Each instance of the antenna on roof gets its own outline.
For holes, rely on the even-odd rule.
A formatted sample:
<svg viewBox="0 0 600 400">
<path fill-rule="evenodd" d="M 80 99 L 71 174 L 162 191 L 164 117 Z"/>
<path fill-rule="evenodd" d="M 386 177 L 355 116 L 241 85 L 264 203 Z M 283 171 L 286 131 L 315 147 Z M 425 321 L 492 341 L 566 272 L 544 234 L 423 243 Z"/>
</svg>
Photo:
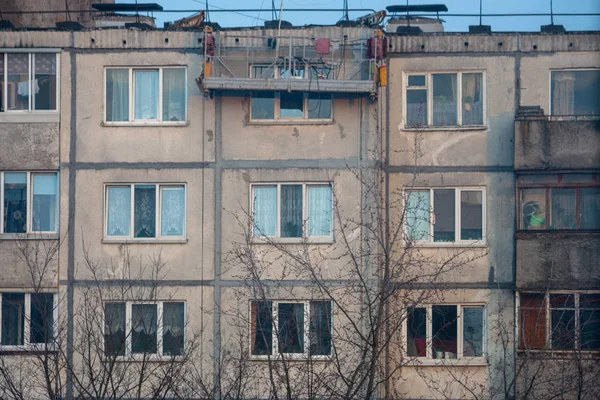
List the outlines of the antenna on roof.
<svg viewBox="0 0 600 400">
<path fill-rule="evenodd" d="M 551 21 L 551 25 L 554 25 L 553 16 L 553 2 L 554 1 L 550 0 L 550 11 Z"/>
<path fill-rule="evenodd" d="M 553 2 L 554 1 L 550 0 L 550 10 L 551 24 L 549 25 L 542 25 L 541 28 L 541 32 L 548 33 L 564 33 L 565 29 L 563 25 L 556 25 L 554 24 L 553 13 Z"/>
<path fill-rule="evenodd" d="M 347 21 L 349 21 L 349 13 L 348 8 L 349 10 L 348 4 L 348 0 L 344 0 L 343 11 L 343 15 L 342 20 Z"/>
<path fill-rule="evenodd" d="M 272 0 L 272 19 L 273 21 L 278 20 L 277 12 L 275 4 L 275 0 Z"/>
</svg>

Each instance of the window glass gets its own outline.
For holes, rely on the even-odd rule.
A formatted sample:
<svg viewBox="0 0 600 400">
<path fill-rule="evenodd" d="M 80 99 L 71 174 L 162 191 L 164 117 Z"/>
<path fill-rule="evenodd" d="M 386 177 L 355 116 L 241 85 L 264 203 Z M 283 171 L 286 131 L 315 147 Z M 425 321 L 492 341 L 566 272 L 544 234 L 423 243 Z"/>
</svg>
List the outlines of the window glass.
<svg viewBox="0 0 600 400">
<path fill-rule="evenodd" d="M 580 215 L 580 229 L 600 229 L 600 188 L 581 188 L 580 191 L 579 205 Z"/>
<path fill-rule="evenodd" d="M 327 94 L 322 94 L 310 93 L 308 96 L 308 119 L 331 119 L 331 106 L 332 100 L 331 95 Z"/>
<path fill-rule="evenodd" d="M 185 210 L 185 191 L 184 187 L 162 187 L 161 190 L 162 195 L 161 214 L 161 236 L 184 236 Z"/>
<path fill-rule="evenodd" d="M 435 215 L 434 234 L 434 242 L 455 242 L 455 189 L 434 189 L 434 211 Z"/>
<path fill-rule="evenodd" d="M 574 71 L 553 71 L 551 74 L 551 91 L 552 115 L 564 116 L 583 115 L 595 116 L 600 115 L 600 70 Z"/>
<path fill-rule="evenodd" d="M 27 173 L 7 173 L 4 173 L 4 233 L 25 233 L 27 229 Z"/>
<path fill-rule="evenodd" d="M 271 65 L 267 66 L 267 65 L 262 66 L 260 65 L 256 66 L 256 65 L 252 67 L 253 71 L 253 77 L 255 78 L 266 79 L 273 79 L 274 75 L 275 67 Z"/>
<path fill-rule="evenodd" d="M 457 307 L 453 305 L 452 306 L 440 305 L 436 305 L 432 307 L 432 342 L 433 358 L 438 359 L 442 358 L 451 359 L 457 358 Z"/>
<path fill-rule="evenodd" d="M 33 177 L 33 217 L 32 221 L 33 231 L 44 232 L 52 232 L 56 231 L 57 192 L 57 174 L 35 174 Z"/>
<path fill-rule="evenodd" d="M 429 240 L 429 218 L 430 214 L 429 191 L 414 191 L 409 193 L 407 200 L 406 207 L 408 234 L 410 240 Z"/>
<path fill-rule="evenodd" d="M 553 349 L 572 349 L 575 345 L 575 310 L 574 295 L 558 295 L 550 294 L 550 301 L 551 325 L 552 330 L 551 335 Z"/>
<path fill-rule="evenodd" d="M 407 320 L 407 335 L 408 341 L 407 352 L 409 357 L 427 357 L 427 340 L 426 333 L 427 325 L 426 308 L 409 308 Z"/>
<path fill-rule="evenodd" d="M 268 301 L 253 301 L 251 304 L 251 349 L 252 355 L 272 355 L 272 333 L 273 329 L 272 308 L 272 302 Z"/>
<path fill-rule="evenodd" d="M 418 87 L 422 87 L 426 85 L 426 77 L 423 75 L 410 75 L 412 76 L 408 76 L 408 86 L 410 87 L 414 87 L 414 86 Z"/>
<path fill-rule="evenodd" d="M 25 303 L 25 295 L 17 293 L 3 293 L 2 296 L 1 342 L 2 345 L 24 345 Z"/>
<path fill-rule="evenodd" d="M 297 78 L 303 78 L 304 76 L 305 71 L 304 66 L 292 65 L 287 65 L 283 67 L 280 67 L 280 79 Z"/>
<path fill-rule="evenodd" d="M 35 293 L 31 295 L 31 312 L 30 343 L 51 343 L 53 339 L 53 313 L 54 309 L 53 300 L 53 294 L 43 293 Z"/>
<path fill-rule="evenodd" d="M 163 113 L 162 120 L 174 122 L 186 120 L 186 105 L 185 68 L 165 68 L 163 71 Z"/>
<path fill-rule="evenodd" d="M 328 186 L 308 186 L 308 236 L 331 236 L 332 216 L 332 193 L 331 186 L 327 185 Z"/>
<path fill-rule="evenodd" d="M 546 189 L 523 189 L 521 192 L 521 202 L 522 224 L 521 229 L 530 230 L 534 230 L 545 229 L 546 223 Z"/>
<path fill-rule="evenodd" d="M 302 185 L 281 185 L 281 214 L 280 218 L 281 230 L 281 237 L 298 238 L 302 237 L 302 225 L 303 221 L 302 216 L 303 212 L 302 197 Z"/>
<path fill-rule="evenodd" d="M 331 327 L 331 301 L 310 301 L 310 328 L 309 332 L 310 344 L 310 355 L 330 355 L 331 353 L 332 342 Z"/>
<path fill-rule="evenodd" d="M 457 126 L 457 74 L 433 74 L 433 126 Z"/>
<path fill-rule="evenodd" d="M 6 89 L 4 79 L 4 53 L 0 53 L 0 112 L 4 112 L 5 110 L 4 97 L 4 93 Z"/>
<path fill-rule="evenodd" d="M 600 294 L 580 294 L 580 315 L 581 337 L 581 349 L 590 350 L 600 350 Z"/>
<path fill-rule="evenodd" d="M 139 238 L 152 238 L 156 236 L 156 187 L 153 185 L 136 185 L 134 195 L 134 237 Z"/>
<path fill-rule="evenodd" d="M 132 353 L 150 353 L 152 354 L 157 352 L 157 306 L 154 304 L 132 304 L 132 337 L 131 341 Z"/>
<path fill-rule="evenodd" d="M 125 303 L 108 303 L 104 305 L 105 320 L 104 333 L 104 349 L 106 354 L 112 356 L 121 355 L 125 355 L 126 320 Z"/>
<path fill-rule="evenodd" d="M 29 74 L 29 54 L 23 53 L 8 53 L 7 58 L 7 110 L 28 110 L 29 108 L 30 89 Z"/>
<path fill-rule="evenodd" d="M 521 293 L 520 298 L 520 329 L 519 333 L 520 343 L 519 345 L 520 349 L 541 349 L 545 347 L 546 343 L 546 320 L 545 295 L 536 293 Z"/>
<path fill-rule="evenodd" d="M 303 105 L 304 101 L 304 97 L 303 93 L 293 92 L 280 92 L 280 118 L 303 118 L 304 114 L 304 109 Z"/>
<path fill-rule="evenodd" d="M 304 353 L 304 304 L 300 303 L 279 303 L 277 316 L 278 316 L 277 325 L 278 323 L 278 353 Z"/>
<path fill-rule="evenodd" d="M 107 228 L 107 236 L 130 236 L 131 209 L 131 191 L 130 187 L 110 187 L 108 190 L 108 205 Z"/>
<path fill-rule="evenodd" d="M 428 116 L 427 111 L 428 107 L 427 102 L 427 90 L 408 90 L 406 94 L 407 98 L 407 126 L 411 127 L 428 126 Z"/>
<path fill-rule="evenodd" d="M 35 102 L 33 107 L 37 110 L 56 110 L 57 87 L 56 64 L 56 54 L 50 54 L 38 53 L 34 55 L 34 67 L 35 76 L 32 84 Z"/>
<path fill-rule="evenodd" d="M 106 69 L 106 120 L 112 122 L 129 121 L 129 70 L 124 68 L 122 69 Z"/>
<path fill-rule="evenodd" d="M 463 356 L 468 357 L 481 357 L 483 354 L 483 317 L 484 309 L 481 307 L 463 307 Z"/>
<path fill-rule="evenodd" d="M 483 73 L 462 73 L 462 125 L 483 125 L 483 112 L 482 89 L 482 81 Z"/>
<path fill-rule="evenodd" d="M 134 118 L 137 120 L 158 120 L 159 74 L 159 70 L 134 70 L 135 84 L 135 99 Z"/>
<path fill-rule="evenodd" d="M 482 211 L 482 191 L 461 191 L 461 240 L 480 240 L 483 238 L 482 223 L 483 218 Z"/>
<path fill-rule="evenodd" d="M 273 187 L 256 186 L 254 189 L 254 227 L 253 231 L 255 236 L 277 236 L 277 187 L 273 186 Z"/>
<path fill-rule="evenodd" d="M 551 229 L 576 229 L 576 189 L 552 189 L 550 192 L 551 202 L 550 225 Z"/>
<path fill-rule="evenodd" d="M 275 118 L 274 113 L 275 106 L 275 102 L 274 93 L 264 93 L 258 92 L 256 93 L 252 93 L 252 119 L 266 119 L 271 120 Z"/>
<path fill-rule="evenodd" d="M 184 302 L 167 302 L 163 304 L 163 354 L 173 356 L 178 355 L 182 355 L 184 351 Z"/>
</svg>

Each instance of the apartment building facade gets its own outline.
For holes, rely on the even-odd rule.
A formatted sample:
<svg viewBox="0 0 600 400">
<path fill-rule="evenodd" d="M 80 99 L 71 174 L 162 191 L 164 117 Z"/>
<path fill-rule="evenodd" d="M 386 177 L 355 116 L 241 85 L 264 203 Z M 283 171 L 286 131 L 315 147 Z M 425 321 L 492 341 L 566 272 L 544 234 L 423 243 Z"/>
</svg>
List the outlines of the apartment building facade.
<svg viewBox="0 0 600 400">
<path fill-rule="evenodd" d="M 593 399 L 593 378 L 598 375 L 598 154 L 599 34 L 462 34 L 382 35 L 377 27 L 323 27 L 183 30 L 89 29 L 74 31 L 6 30 L 0 36 L 2 83 L 0 190 L 2 194 L 0 357 L 10 371 L 20 371 L 26 361 L 57 360 L 56 392 L 65 397 L 162 396 L 191 398 L 232 397 L 261 398 L 278 391 L 299 398 L 333 393 L 340 398 L 382 397 L 399 398 L 532 397 L 563 390 L 568 397 L 580 391 Z M 49 397 L 42 370 L 42 377 L 26 379 L 26 397 Z M 533 384 L 523 370 L 536 371 L 546 385 Z M 553 362 L 569 384 L 549 385 L 556 373 Z M 584 365 L 585 374 L 572 375 L 573 367 Z M 131 377 L 143 377 L 140 393 Z M 395 303 L 386 311 L 377 305 Z M 527 107 L 540 106 L 547 114 Z"/>
</svg>

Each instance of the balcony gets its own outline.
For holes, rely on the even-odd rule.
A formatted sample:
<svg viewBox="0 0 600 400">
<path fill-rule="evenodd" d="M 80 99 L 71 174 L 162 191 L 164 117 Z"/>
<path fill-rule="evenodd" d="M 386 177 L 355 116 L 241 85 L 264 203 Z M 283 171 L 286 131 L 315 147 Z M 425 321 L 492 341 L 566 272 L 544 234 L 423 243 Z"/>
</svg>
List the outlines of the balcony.
<svg viewBox="0 0 600 400">
<path fill-rule="evenodd" d="M 600 164 L 600 119 L 596 117 L 576 116 L 560 117 L 543 115 L 543 111 L 536 113 L 525 113 L 520 108 L 515 121 L 515 169 L 520 171 L 535 170 L 568 170 L 597 169 Z"/>
</svg>

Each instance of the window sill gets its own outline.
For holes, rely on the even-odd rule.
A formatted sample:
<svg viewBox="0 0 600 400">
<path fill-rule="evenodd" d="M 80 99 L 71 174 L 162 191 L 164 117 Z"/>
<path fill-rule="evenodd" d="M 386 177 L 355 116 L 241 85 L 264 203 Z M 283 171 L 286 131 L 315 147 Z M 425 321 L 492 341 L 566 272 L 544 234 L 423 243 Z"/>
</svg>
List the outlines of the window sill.
<svg viewBox="0 0 600 400">
<path fill-rule="evenodd" d="M 597 359 L 600 354 L 600 349 L 581 350 L 581 349 L 554 350 L 550 349 L 534 349 L 526 350 L 521 349 L 517 350 L 517 357 L 533 357 L 537 359 L 575 359 L 573 358 L 582 359 Z"/>
<path fill-rule="evenodd" d="M 133 354 L 124 356 L 105 357 L 103 358 L 103 362 L 107 363 L 108 362 L 128 363 L 131 362 L 157 362 L 161 363 L 170 362 L 181 362 L 185 361 L 186 356 L 184 355 L 172 356 L 152 354 Z"/>
<path fill-rule="evenodd" d="M 161 238 L 138 239 L 120 238 L 103 238 L 102 243 L 105 244 L 188 244 L 188 238 L 169 239 Z"/>
<path fill-rule="evenodd" d="M 16 111 L 10 112 L 0 112 L 0 123 L 60 123 L 60 113 L 57 111 Z"/>
<path fill-rule="evenodd" d="M 296 355 L 285 355 L 285 362 L 305 362 L 309 360 L 316 362 L 329 362 L 332 360 L 332 356 L 310 356 L 303 354 Z M 250 358 L 251 361 L 262 362 L 281 362 L 282 357 L 281 355 L 267 356 L 263 356 L 251 355 Z"/>
<path fill-rule="evenodd" d="M 488 130 L 488 127 L 484 125 L 480 126 L 457 126 L 441 127 L 443 126 L 437 127 L 432 126 L 416 127 L 402 127 L 400 131 L 415 132 L 421 132 L 426 131 L 426 132 L 449 131 L 481 131 Z"/>
<path fill-rule="evenodd" d="M 467 242 L 462 243 L 458 242 L 449 243 L 443 242 L 439 242 L 437 243 L 433 242 L 421 243 L 415 242 L 417 243 L 413 243 L 413 247 L 424 248 L 487 248 L 487 244 L 484 242 L 471 243 Z"/>
<path fill-rule="evenodd" d="M 247 125 L 250 126 L 268 126 L 273 125 L 271 126 L 294 125 L 331 125 L 335 124 L 335 120 L 305 120 L 250 120 Z"/>
<path fill-rule="evenodd" d="M 408 367 L 436 367 L 441 366 L 448 367 L 452 366 L 463 367 L 475 366 L 479 367 L 488 366 L 488 362 L 483 358 L 472 358 L 450 359 L 422 359 L 418 358 L 416 359 L 410 360 L 407 364 Z"/>
<path fill-rule="evenodd" d="M 103 121 L 100 126 L 107 127 L 188 127 L 189 125 L 188 121 L 180 122 L 159 122 L 155 121 L 145 122 L 109 122 Z"/>
<path fill-rule="evenodd" d="M 46 353 L 54 353 L 58 351 L 53 345 L 49 345 L 46 348 L 44 344 L 31 344 L 27 345 L 6 345 L 0 346 L 0 355 L 34 355 Z"/>
<path fill-rule="evenodd" d="M 251 243 L 259 245 L 280 244 L 333 244 L 334 242 L 333 238 L 281 238 L 277 237 L 267 238 L 253 237 Z"/>
<path fill-rule="evenodd" d="M 2 233 L 0 236 L 0 240 L 58 240 L 59 238 L 58 233 Z"/>
</svg>

